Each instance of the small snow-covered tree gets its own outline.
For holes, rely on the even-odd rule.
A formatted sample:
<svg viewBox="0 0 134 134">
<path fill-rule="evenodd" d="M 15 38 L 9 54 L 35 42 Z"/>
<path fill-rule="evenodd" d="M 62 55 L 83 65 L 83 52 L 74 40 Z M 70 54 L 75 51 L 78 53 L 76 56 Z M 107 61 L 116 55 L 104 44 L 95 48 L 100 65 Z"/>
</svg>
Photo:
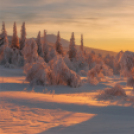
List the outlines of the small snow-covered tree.
<svg viewBox="0 0 134 134">
<path fill-rule="evenodd" d="M 99 53 L 97 57 L 96 55 L 95 61 L 98 65 L 99 64 L 103 63 L 103 59 L 101 54 Z"/>
<path fill-rule="evenodd" d="M 76 57 L 74 61 L 73 62 L 74 65 L 76 69 L 76 72 L 79 72 L 81 70 L 88 71 L 89 69 L 89 67 L 87 59 L 83 52 L 84 51 L 78 51 L 76 55 Z"/>
<path fill-rule="evenodd" d="M 75 42 L 74 33 L 73 31 L 70 41 L 69 50 L 69 56 L 70 60 L 72 60 L 77 57 L 76 56 L 77 51 L 75 46 Z"/>
<path fill-rule="evenodd" d="M 81 36 L 81 41 L 80 50 L 83 51 L 83 33 Z"/>
<path fill-rule="evenodd" d="M 120 67 L 120 62 L 121 58 L 124 53 L 125 52 L 121 51 L 115 56 L 114 63 L 114 70 L 115 74 L 119 74 L 120 73 L 121 65 Z"/>
<path fill-rule="evenodd" d="M 89 69 L 92 69 L 95 65 L 96 63 L 95 62 L 96 56 L 94 51 L 91 51 L 87 56 L 88 59 Z"/>
<path fill-rule="evenodd" d="M 73 63 L 74 62 L 71 62 L 68 56 L 69 55 L 65 55 L 64 57 L 64 61 L 66 65 L 67 65 L 70 70 L 76 71 L 76 69 Z"/>
<path fill-rule="evenodd" d="M 37 53 L 38 47 L 36 41 L 34 39 L 30 39 L 26 41 L 25 46 L 23 49 L 23 54 L 25 62 L 25 64 L 30 63 L 36 62 L 40 60 L 39 59 L 41 60 L 41 58 L 43 62 L 44 61 L 43 58 L 42 58 L 38 56 L 38 51 Z"/>
<path fill-rule="evenodd" d="M 25 45 L 26 37 L 26 32 L 25 23 L 24 21 L 21 28 L 21 32 L 20 45 L 20 50 L 22 50 Z"/>
<path fill-rule="evenodd" d="M 48 57 L 47 62 L 51 61 L 53 58 L 57 56 L 56 50 L 52 47 L 49 52 L 48 55 Z"/>
<path fill-rule="evenodd" d="M 110 54 L 106 55 L 106 56 L 103 60 L 105 64 L 112 68 L 114 68 L 114 57 L 109 55 Z"/>
<path fill-rule="evenodd" d="M 95 67 L 90 70 L 89 70 L 87 75 L 88 81 L 90 84 L 96 85 L 102 80 L 99 78 L 103 77 L 102 70 L 102 65 L 98 64 L 95 66 Z"/>
<path fill-rule="evenodd" d="M 64 54 L 62 44 L 60 42 L 60 32 L 58 32 L 57 36 L 57 40 L 55 44 L 57 53 L 63 56 Z"/>
<path fill-rule="evenodd" d="M 15 23 L 14 21 L 13 31 L 12 42 L 11 47 L 13 48 L 20 49 L 19 39 L 17 33 L 16 21 Z"/>
<path fill-rule="evenodd" d="M 42 57 L 44 57 L 43 50 L 43 46 L 41 40 L 41 32 L 39 31 L 36 42 L 37 42 L 38 48 L 38 55 Z"/>
<path fill-rule="evenodd" d="M 121 67 L 120 74 L 121 75 L 126 77 L 130 77 L 131 75 L 131 70 L 133 69 L 134 65 L 134 52 L 127 51 L 124 53 L 123 54 L 121 58 L 119 64 L 120 62 L 120 69 Z"/>
</svg>

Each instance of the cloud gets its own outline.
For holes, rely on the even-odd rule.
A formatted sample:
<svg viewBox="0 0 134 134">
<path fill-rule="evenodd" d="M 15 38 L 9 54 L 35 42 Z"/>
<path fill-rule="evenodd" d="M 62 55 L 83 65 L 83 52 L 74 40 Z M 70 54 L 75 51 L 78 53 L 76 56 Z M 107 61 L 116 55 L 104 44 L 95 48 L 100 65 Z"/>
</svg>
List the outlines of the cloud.
<svg viewBox="0 0 134 134">
<path fill-rule="evenodd" d="M 28 25 L 35 25 L 40 28 L 44 26 L 45 25 L 49 27 L 47 28 L 54 31 L 59 30 L 64 28 L 64 29 L 71 32 L 71 30 L 75 30 L 78 32 L 88 33 L 89 34 L 91 31 L 93 35 L 89 35 L 94 37 L 96 36 L 98 37 L 104 35 L 102 36 L 107 36 L 109 33 L 109 36 L 121 36 L 123 32 L 124 29 L 130 31 L 131 30 L 134 23 L 133 17 L 134 13 L 133 6 L 134 8 L 134 1 L 130 0 L 81 0 L 83 1 L 73 0 L 70 1 L 66 0 L 5 0 L 1 3 L 0 8 L 0 20 L 5 21 L 7 25 L 11 24 L 15 21 L 17 21 L 17 24 L 21 24 L 24 20 Z M 118 34 L 114 31 L 117 31 L 121 33 L 118 33 Z M 66 27 L 70 27 L 71 28 L 66 28 Z M 127 36 L 130 35 L 129 33 Z"/>
</svg>

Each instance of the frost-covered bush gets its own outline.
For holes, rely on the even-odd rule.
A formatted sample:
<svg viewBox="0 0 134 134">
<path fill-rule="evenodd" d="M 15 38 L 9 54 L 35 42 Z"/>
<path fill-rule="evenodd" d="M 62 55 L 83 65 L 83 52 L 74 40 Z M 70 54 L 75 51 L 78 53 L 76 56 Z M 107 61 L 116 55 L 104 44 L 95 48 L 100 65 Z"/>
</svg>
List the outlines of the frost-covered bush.
<svg viewBox="0 0 134 134">
<path fill-rule="evenodd" d="M 52 60 L 53 58 L 57 57 L 56 50 L 52 47 L 49 51 L 48 56 L 47 62 L 48 60 L 48 62 Z"/>
<path fill-rule="evenodd" d="M 102 73 L 106 76 L 113 76 L 113 69 L 112 69 L 105 64 L 102 64 Z"/>
<path fill-rule="evenodd" d="M 89 69 L 91 69 L 95 67 L 96 63 L 95 61 L 96 57 L 95 52 L 93 51 L 89 52 L 91 53 L 87 53 L 87 57 L 86 55 L 89 66 Z"/>
<path fill-rule="evenodd" d="M 89 79 L 87 79 L 90 84 L 96 85 L 101 81 L 101 77 L 103 77 L 102 70 L 102 65 L 97 64 L 95 67 L 88 71 L 87 78 Z"/>
<path fill-rule="evenodd" d="M 24 64 L 24 60 L 22 55 L 21 54 L 20 50 L 15 48 L 13 48 L 13 51 L 11 60 L 11 64 L 12 64 L 19 67 L 19 66 L 23 66 Z"/>
<path fill-rule="evenodd" d="M 53 78 L 54 76 L 53 83 L 56 84 L 63 84 L 68 85 L 72 87 L 77 87 L 81 85 L 81 80 L 80 76 L 75 73 L 74 71 L 69 69 L 65 63 L 62 57 L 57 57 L 53 59 L 50 63 L 50 65 L 52 72 Z"/>
<path fill-rule="evenodd" d="M 35 63 L 34 63 L 30 64 L 32 63 L 27 63 L 24 67 L 24 71 L 26 74 L 26 80 L 30 82 L 30 84 L 35 85 L 44 85 L 49 84 L 49 79 L 46 77 L 48 76 L 50 72 L 48 71 L 50 71 L 49 68 L 45 62 L 37 62 Z"/>
<path fill-rule="evenodd" d="M 105 64 L 111 68 L 113 69 L 114 67 L 114 57 L 109 55 L 110 54 L 106 55 L 107 56 L 103 59 L 104 63 Z"/>
<path fill-rule="evenodd" d="M 129 77 L 127 80 L 127 86 L 133 87 L 133 91 L 134 89 L 134 77 Z"/>
<path fill-rule="evenodd" d="M 104 91 L 101 92 L 101 97 L 103 98 L 107 98 L 111 96 L 122 96 L 126 97 L 127 96 L 125 91 L 120 84 L 116 84 L 113 88 L 109 88 L 104 90 Z"/>
<path fill-rule="evenodd" d="M 80 51 L 78 52 L 77 53 L 76 57 L 72 62 L 74 63 L 72 63 L 76 69 L 76 72 L 80 72 L 78 71 L 83 70 L 88 71 L 89 69 L 89 67 L 87 59 L 83 52 L 84 51 Z"/>
<path fill-rule="evenodd" d="M 74 71 L 70 70 L 64 62 L 63 58 L 61 57 L 56 57 L 48 63 L 48 64 L 43 61 L 39 61 L 31 63 L 27 63 L 24 67 L 24 71 L 26 74 L 26 80 L 30 82 L 33 85 L 68 85 L 72 87 L 77 87 L 81 85 L 81 80 L 80 76 L 75 73 Z"/>
<path fill-rule="evenodd" d="M 3 55 L 2 64 L 6 65 L 5 66 L 5 67 L 9 68 L 7 67 L 12 68 L 11 66 L 14 66 L 15 68 L 15 66 L 18 67 L 25 65 L 24 64 L 24 60 L 20 50 L 14 47 L 15 48 L 10 48 L 9 46 L 5 46 L 3 50 Z M 12 65 L 9 65 L 10 64 Z"/>
</svg>

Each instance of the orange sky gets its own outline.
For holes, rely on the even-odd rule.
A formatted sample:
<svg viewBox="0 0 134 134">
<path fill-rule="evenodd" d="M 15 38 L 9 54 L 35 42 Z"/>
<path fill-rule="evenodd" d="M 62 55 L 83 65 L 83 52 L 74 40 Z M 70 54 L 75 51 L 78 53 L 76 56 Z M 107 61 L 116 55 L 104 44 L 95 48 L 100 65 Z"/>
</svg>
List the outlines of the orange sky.
<svg viewBox="0 0 134 134">
<path fill-rule="evenodd" d="M 7 31 L 9 35 L 12 35 L 12 30 L 13 22 L 16 21 L 18 28 L 18 32 L 20 35 L 20 27 L 23 21 L 26 21 L 27 37 L 36 37 L 39 30 L 40 31 L 47 30 L 48 34 L 52 33 L 57 35 L 57 31 L 61 31 L 61 37 L 69 40 L 71 35 L 71 31 L 75 33 L 76 43 L 79 44 L 80 42 L 80 36 L 82 32 L 84 36 L 84 44 L 91 47 L 96 48 L 113 51 L 128 50 L 134 51 L 134 46 L 133 48 L 134 40 L 134 1 L 130 0 L 84 0 L 80 1 L 74 0 L 70 1 L 66 0 L 35 0 L 4 0 L 0 6 L 0 20 L 5 21 L 6 23 Z"/>
</svg>

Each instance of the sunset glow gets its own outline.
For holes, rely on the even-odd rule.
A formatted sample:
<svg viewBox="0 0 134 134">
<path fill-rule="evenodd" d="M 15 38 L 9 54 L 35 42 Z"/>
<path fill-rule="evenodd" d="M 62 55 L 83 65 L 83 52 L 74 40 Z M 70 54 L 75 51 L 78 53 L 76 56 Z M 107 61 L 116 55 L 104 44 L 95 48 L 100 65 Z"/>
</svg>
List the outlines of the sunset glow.
<svg viewBox="0 0 134 134">
<path fill-rule="evenodd" d="M 133 45 L 134 43 L 134 21 L 133 17 L 134 13 L 133 9 L 134 5 L 134 2 L 130 0 L 97 0 L 91 1 L 93 0 L 87 0 L 79 1 L 73 0 L 69 2 L 66 0 L 50 0 L 49 2 L 45 0 L 34 1 L 32 0 L 27 1 L 15 0 L 12 1 L 8 0 L 4 0 L 0 6 L 0 20 L 5 21 L 6 23 L 8 34 L 12 36 L 12 26 L 14 21 L 16 21 L 18 26 L 18 31 L 20 31 L 20 26 L 24 20 L 26 23 L 27 33 L 27 37 L 36 37 L 38 31 L 47 30 L 47 34 L 52 34 L 50 33 L 56 34 L 59 30 L 61 33 L 61 37 L 65 39 L 70 40 L 70 36 L 71 32 L 75 32 L 76 44 L 80 45 L 80 34 L 83 33 L 84 35 L 84 42 L 85 46 L 112 51 L 120 51 L 120 49 L 125 50 L 129 50 L 134 51 Z"/>
</svg>

